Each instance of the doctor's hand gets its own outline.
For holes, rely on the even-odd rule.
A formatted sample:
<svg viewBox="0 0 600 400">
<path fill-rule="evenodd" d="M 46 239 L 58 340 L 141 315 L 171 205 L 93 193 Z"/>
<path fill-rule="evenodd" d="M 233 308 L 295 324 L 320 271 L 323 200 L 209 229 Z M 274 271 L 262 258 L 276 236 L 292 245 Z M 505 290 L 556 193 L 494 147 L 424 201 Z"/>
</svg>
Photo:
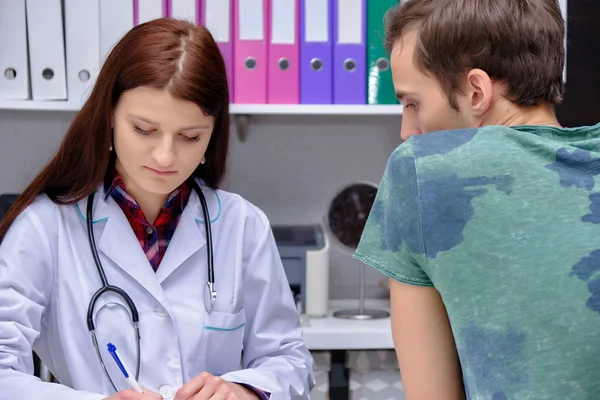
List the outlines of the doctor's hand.
<svg viewBox="0 0 600 400">
<path fill-rule="evenodd" d="M 207 372 L 203 372 L 180 388 L 175 395 L 174 400 L 260 400 L 258 396 L 253 392 L 238 384 L 226 381 Z"/>
<path fill-rule="evenodd" d="M 145 393 L 138 393 L 132 389 L 128 389 L 117 393 L 103 400 L 163 400 L 163 397 L 158 394 L 142 388 Z"/>
</svg>

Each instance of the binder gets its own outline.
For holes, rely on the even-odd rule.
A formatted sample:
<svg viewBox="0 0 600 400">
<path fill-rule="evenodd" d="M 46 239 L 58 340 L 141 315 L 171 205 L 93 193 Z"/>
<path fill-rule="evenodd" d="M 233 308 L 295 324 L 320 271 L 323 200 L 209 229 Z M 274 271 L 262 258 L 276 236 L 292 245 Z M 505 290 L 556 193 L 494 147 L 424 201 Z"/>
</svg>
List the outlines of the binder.
<svg viewBox="0 0 600 400">
<path fill-rule="evenodd" d="M 333 81 L 332 18 L 332 0 L 301 0 L 301 23 L 300 60 L 301 64 L 300 71 L 300 103 L 305 104 L 331 104 L 333 100 Z"/>
<path fill-rule="evenodd" d="M 210 31 L 218 45 L 226 66 L 230 101 L 233 102 L 235 86 L 234 81 L 234 74 L 233 29 L 232 25 L 233 21 L 233 9 L 234 5 L 231 0 L 201 0 L 200 13 L 201 18 L 200 21 Z"/>
<path fill-rule="evenodd" d="M 191 22 L 195 24 L 200 24 L 201 18 L 200 11 L 203 1 L 201 0 L 168 0 L 168 16 L 178 19 L 183 19 Z"/>
<path fill-rule="evenodd" d="M 334 64 L 333 79 L 333 104 L 366 104 L 366 0 L 334 0 L 334 41 L 333 60 Z"/>
<path fill-rule="evenodd" d="M 564 41 L 565 59 L 563 70 L 563 82 L 566 83 L 567 79 L 567 37 L 568 29 L 567 31 L 568 17 L 568 0 L 559 0 L 559 6 L 561 10 L 561 14 L 565 23 Z"/>
<path fill-rule="evenodd" d="M 299 58 L 299 0 L 271 0 L 268 52 L 269 63 L 267 69 L 268 74 L 267 81 L 267 102 L 274 104 L 299 104 L 300 79 Z"/>
<path fill-rule="evenodd" d="M 0 44 L 0 99 L 11 100 L 26 100 L 30 98 L 29 74 L 29 60 L 27 48 L 27 35 L 26 12 L 25 0 L 0 0 Z"/>
<path fill-rule="evenodd" d="M 99 0 L 100 48 L 100 58 L 102 64 L 115 44 L 134 26 L 134 13 L 133 0 Z"/>
<path fill-rule="evenodd" d="M 366 74 L 367 80 L 367 104 L 397 104 L 399 103 L 395 95 L 389 57 L 384 47 L 385 33 L 384 19 L 387 11 L 394 6 L 398 4 L 398 0 L 378 0 L 368 2 L 367 9 L 367 70 Z"/>
<path fill-rule="evenodd" d="M 156 19 L 168 16 L 168 0 L 134 0 L 133 6 L 134 8 L 134 26 Z"/>
<path fill-rule="evenodd" d="M 63 33 L 64 26 L 61 0 L 26 0 L 27 27 L 29 51 L 32 100 L 67 100 L 66 77 L 65 52 Z"/>
<path fill-rule="evenodd" d="M 238 104 L 265 104 L 267 100 L 267 25 L 268 17 L 267 0 L 234 0 L 234 81 L 235 85 L 234 102 Z"/>
<path fill-rule="evenodd" d="M 69 100 L 75 102 L 80 107 L 87 97 L 98 74 L 100 62 L 99 47 L 99 5 L 98 0 L 65 0 L 64 4 L 67 83 L 67 96 Z"/>
</svg>

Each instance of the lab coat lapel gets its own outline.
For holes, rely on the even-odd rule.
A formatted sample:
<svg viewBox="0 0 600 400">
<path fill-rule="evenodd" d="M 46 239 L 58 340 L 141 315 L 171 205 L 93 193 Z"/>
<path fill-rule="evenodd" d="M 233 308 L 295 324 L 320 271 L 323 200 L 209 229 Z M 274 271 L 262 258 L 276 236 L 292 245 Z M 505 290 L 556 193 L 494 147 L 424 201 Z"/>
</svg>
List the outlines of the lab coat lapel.
<svg viewBox="0 0 600 400">
<path fill-rule="evenodd" d="M 143 250 L 124 213 L 111 196 L 105 202 L 103 190 L 96 191 L 94 202 L 94 226 L 95 236 L 100 257 L 102 253 L 129 275 L 142 286 L 161 303 L 164 296 L 162 288 Z M 85 214 L 86 201 L 81 211 Z M 108 270 L 108 266 L 104 265 L 105 270 Z"/>
<path fill-rule="evenodd" d="M 161 283 L 180 266 L 187 260 L 206 245 L 205 230 L 201 217 L 202 213 L 201 203 L 195 191 L 192 190 L 187 204 L 181 216 L 177 227 L 160 264 L 156 274 L 158 279 Z M 207 190 L 203 187 L 208 203 L 210 190 Z M 211 207 L 209 202 L 209 211 Z"/>
</svg>

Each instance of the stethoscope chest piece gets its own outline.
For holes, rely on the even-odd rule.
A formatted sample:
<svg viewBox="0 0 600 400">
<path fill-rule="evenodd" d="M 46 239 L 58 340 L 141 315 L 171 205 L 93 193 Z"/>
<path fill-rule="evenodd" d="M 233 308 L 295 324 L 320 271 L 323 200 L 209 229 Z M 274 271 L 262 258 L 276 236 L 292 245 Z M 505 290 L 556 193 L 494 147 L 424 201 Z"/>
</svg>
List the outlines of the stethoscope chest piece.
<svg viewBox="0 0 600 400">
<path fill-rule="evenodd" d="M 205 308 L 208 314 L 209 313 L 210 314 L 213 310 L 215 301 L 217 297 L 217 293 L 214 289 L 214 283 L 212 282 L 207 282 L 204 295 Z"/>
</svg>

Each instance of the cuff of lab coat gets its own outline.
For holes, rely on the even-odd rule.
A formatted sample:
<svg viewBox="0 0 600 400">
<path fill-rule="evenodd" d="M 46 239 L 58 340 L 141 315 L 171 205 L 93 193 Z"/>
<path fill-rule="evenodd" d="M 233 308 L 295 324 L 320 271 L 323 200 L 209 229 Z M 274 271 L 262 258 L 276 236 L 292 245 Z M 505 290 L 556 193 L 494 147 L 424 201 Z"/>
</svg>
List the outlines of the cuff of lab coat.
<svg viewBox="0 0 600 400">
<path fill-rule="evenodd" d="M 243 383 L 235 382 L 231 382 L 237 384 L 253 392 L 257 395 L 260 400 L 269 400 L 270 398 L 270 393 L 265 391 L 263 391 L 250 385 Z"/>
</svg>

